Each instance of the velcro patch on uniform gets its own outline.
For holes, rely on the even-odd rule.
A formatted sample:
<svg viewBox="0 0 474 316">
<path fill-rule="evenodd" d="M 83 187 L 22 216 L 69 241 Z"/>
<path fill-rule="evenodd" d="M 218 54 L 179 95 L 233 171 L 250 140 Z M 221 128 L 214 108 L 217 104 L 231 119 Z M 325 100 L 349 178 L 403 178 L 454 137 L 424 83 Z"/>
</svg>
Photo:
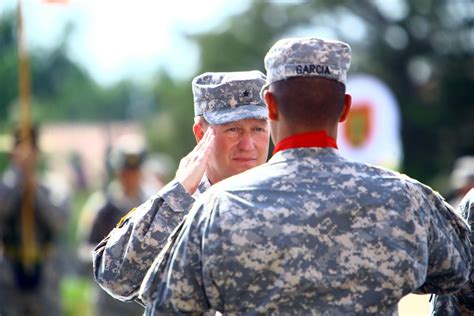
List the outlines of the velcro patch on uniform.
<svg viewBox="0 0 474 316">
<path fill-rule="evenodd" d="M 129 219 L 137 209 L 136 207 L 134 208 L 132 208 L 127 214 L 122 217 L 116 226 L 116 228 L 120 228 L 125 222 L 125 221 Z"/>
<path fill-rule="evenodd" d="M 284 73 L 285 77 L 302 76 L 312 76 L 333 77 L 335 74 L 332 68 L 338 68 L 332 65 L 316 64 L 288 64 L 290 65 L 285 65 L 284 69 Z"/>
</svg>

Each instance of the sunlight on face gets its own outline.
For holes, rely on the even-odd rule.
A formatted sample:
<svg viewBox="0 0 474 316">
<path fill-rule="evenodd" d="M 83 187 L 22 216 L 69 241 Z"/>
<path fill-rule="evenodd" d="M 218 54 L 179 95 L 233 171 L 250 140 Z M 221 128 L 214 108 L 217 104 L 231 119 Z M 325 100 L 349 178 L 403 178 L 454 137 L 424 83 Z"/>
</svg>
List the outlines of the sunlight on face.
<svg viewBox="0 0 474 316">
<path fill-rule="evenodd" d="M 242 172 L 259 165 L 263 164 L 267 158 L 269 147 L 269 128 L 266 120 L 258 119 L 247 119 L 220 125 L 213 125 L 215 132 L 215 142 L 214 149 L 210 157 L 207 175 L 212 184 L 219 181 Z"/>
</svg>

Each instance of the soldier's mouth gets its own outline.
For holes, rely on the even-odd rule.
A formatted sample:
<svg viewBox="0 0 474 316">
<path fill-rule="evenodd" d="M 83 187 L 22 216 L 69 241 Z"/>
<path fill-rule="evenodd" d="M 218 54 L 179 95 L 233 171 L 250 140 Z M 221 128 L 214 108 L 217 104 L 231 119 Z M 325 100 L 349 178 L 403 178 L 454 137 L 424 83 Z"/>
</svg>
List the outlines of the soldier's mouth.
<svg viewBox="0 0 474 316">
<path fill-rule="evenodd" d="M 255 158 L 234 158 L 233 160 L 236 164 L 246 166 L 252 167 L 256 165 L 257 159 Z"/>
<path fill-rule="evenodd" d="M 233 158 L 233 160 L 245 162 L 250 161 L 254 161 L 258 159 L 256 158 L 252 158 L 240 157 L 236 157 L 238 158 Z"/>
</svg>

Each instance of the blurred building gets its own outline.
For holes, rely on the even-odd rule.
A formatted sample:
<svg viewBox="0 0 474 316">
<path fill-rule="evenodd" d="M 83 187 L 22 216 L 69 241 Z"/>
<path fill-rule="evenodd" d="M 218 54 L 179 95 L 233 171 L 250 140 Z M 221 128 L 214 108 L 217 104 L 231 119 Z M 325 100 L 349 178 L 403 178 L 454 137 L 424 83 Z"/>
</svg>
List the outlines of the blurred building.
<svg viewBox="0 0 474 316">
<path fill-rule="evenodd" d="M 109 123 L 57 123 L 44 125 L 41 143 L 45 155 L 50 156 L 50 164 L 53 169 L 59 169 L 68 174 L 68 178 L 72 181 L 76 175 L 71 165 L 71 154 L 76 155 L 82 164 L 84 176 L 88 183 L 94 184 L 103 183 L 105 176 L 104 163 L 107 150 L 115 141 L 123 135 L 130 134 L 135 134 L 142 135 L 140 124 L 137 122 L 111 122 Z"/>
</svg>

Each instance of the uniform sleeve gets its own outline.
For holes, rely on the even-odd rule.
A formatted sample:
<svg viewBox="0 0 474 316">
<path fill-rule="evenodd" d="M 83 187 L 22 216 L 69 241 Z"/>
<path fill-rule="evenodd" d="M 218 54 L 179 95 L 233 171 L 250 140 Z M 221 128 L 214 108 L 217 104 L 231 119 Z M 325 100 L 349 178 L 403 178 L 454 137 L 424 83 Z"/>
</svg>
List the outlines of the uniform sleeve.
<svg viewBox="0 0 474 316">
<path fill-rule="evenodd" d="M 199 315 L 211 310 L 223 310 L 222 296 L 215 277 L 223 271 L 219 268 L 222 256 L 222 249 L 218 239 L 220 235 L 219 226 L 216 222 L 214 209 L 208 212 L 211 202 L 198 202 L 181 226 L 173 233 L 166 246 L 156 259 L 147 274 L 140 289 L 140 299 L 147 309 L 147 313 L 153 315 L 177 315 L 186 314 Z"/>
<path fill-rule="evenodd" d="M 471 252 L 470 231 L 469 227 L 466 221 L 447 203 L 437 194 L 433 193 L 429 196 L 431 199 L 429 204 L 434 205 L 428 219 L 429 224 L 428 229 L 428 250 L 429 254 L 427 274 L 425 284 L 419 289 L 418 293 L 423 293 L 446 294 L 460 289 L 469 279 L 471 268 L 472 256 Z"/>
<path fill-rule="evenodd" d="M 178 181 L 173 181 L 161 189 L 155 197 L 150 199 L 129 213 L 108 236 L 97 245 L 93 252 L 93 269 L 95 279 L 104 290 L 117 299 L 129 302 L 137 297 L 139 287 L 148 269 L 157 255 L 163 247 L 170 234 L 189 210 L 194 202 L 193 198 Z"/>
<path fill-rule="evenodd" d="M 433 315 L 474 315 L 474 279 L 473 268 L 471 265 L 471 276 L 469 281 L 460 291 L 447 295 L 440 295 L 436 296 L 433 302 Z M 472 244 L 474 244 L 474 189 L 470 189 L 472 190 L 464 197 L 459 206 L 458 210 L 467 221 L 471 229 L 470 239 Z M 474 250 L 471 245 L 471 253 L 474 253 Z"/>
</svg>

